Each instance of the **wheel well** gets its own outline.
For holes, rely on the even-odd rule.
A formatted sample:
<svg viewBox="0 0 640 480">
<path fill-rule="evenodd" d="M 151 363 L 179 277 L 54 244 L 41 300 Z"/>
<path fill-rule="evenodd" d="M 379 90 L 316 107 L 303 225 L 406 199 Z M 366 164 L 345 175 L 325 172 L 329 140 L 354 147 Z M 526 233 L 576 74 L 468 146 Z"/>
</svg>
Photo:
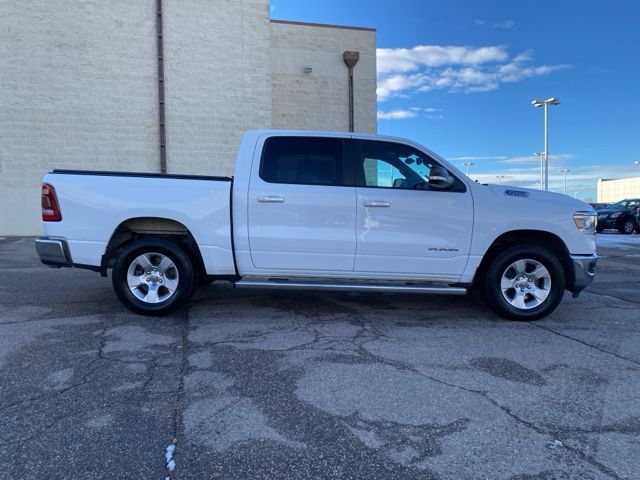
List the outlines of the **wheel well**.
<svg viewBox="0 0 640 480">
<path fill-rule="evenodd" d="M 184 250 L 191 260 L 199 275 L 207 275 L 199 248 L 192 234 L 182 223 L 165 218 L 147 217 L 139 217 L 125 220 L 115 229 L 107 245 L 101 264 L 101 275 L 106 276 L 108 268 L 112 267 L 118 253 L 129 243 L 142 237 L 159 236 L 174 243 Z"/>
<path fill-rule="evenodd" d="M 555 254 L 561 263 L 565 272 L 566 286 L 570 287 L 575 281 L 570 254 L 565 244 L 560 237 L 549 232 L 534 230 L 517 230 L 506 232 L 501 235 L 494 241 L 485 254 L 474 278 L 474 284 L 482 277 L 491 261 L 497 254 L 505 249 L 516 245 L 529 244 L 538 245 L 547 248 Z"/>
</svg>

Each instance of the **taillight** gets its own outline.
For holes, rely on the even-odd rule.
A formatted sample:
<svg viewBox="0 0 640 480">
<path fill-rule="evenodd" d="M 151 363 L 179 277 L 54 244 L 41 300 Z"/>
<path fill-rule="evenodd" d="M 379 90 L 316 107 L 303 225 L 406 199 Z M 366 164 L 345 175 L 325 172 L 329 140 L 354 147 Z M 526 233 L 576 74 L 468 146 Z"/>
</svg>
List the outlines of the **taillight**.
<svg viewBox="0 0 640 480">
<path fill-rule="evenodd" d="M 42 185 L 41 197 L 42 215 L 42 221 L 56 222 L 61 221 L 62 217 L 58 201 L 54 187 L 44 182 Z"/>
</svg>

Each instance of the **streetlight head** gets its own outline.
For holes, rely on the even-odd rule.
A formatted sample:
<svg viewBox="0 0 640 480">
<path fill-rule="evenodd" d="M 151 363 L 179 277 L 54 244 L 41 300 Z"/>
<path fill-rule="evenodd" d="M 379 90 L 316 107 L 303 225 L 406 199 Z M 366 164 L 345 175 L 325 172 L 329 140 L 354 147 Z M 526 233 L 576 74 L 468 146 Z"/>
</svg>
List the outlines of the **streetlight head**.
<svg viewBox="0 0 640 480">
<path fill-rule="evenodd" d="M 541 107 L 545 105 L 556 105 L 560 104 L 560 100 L 555 97 L 552 97 L 546 100 L 533 100 L 531 104 L 535 107 Z"/>
<path fill-rule="evenodd" d="M 544 152 L 536 152 L 535 151 L 534 156 L 539 157 L 544 156 Z"/>
</svg>

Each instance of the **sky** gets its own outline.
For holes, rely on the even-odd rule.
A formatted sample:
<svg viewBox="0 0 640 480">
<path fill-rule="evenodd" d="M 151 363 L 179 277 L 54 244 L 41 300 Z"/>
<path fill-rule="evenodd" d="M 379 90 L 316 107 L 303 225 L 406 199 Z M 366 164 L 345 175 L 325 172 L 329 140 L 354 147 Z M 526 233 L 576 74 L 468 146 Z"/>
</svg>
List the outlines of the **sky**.
<svg viewBox="0 0 640 480">
<path fill-rule="evenodd" d="M 640 1 L 628 0 L 546 0 L 526 1 L 397 0 L 391 1 L 359 0 L 271 0 L 271 18 L 277 19 L 369 27 L 377 29 L 378 133 L 410 138 L 435 151 L 466 172 L 464 162 L 472 162 L 471 177 L 480 181 L 538 188 L 540 165 L 533 153 L 544 151 L 543 110 L 530 105 L 533 99 L 560 98 L 561 105 L 549 107 L 549 190 L 563 191 L 563 176 L 558 170 L 567 169 L 567 193 L 587 201 L 596 201 L 596 179 L 640 175 L 640 131 Z"/>
</svg>

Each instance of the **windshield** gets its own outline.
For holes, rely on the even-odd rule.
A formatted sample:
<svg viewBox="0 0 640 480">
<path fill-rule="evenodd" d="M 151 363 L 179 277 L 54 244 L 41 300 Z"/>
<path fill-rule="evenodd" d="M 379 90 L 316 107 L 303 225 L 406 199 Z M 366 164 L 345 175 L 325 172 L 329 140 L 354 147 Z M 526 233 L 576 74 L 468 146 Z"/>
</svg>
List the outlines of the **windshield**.
<svg viewBox="0 0 640 480">
<path fill-rule="evenodd" d="M 622 201 L 612 204 L 608 207 L 607 208 L 615 210 L 625 210 L 627 207 L 627 201 Z"/>
</svg>

